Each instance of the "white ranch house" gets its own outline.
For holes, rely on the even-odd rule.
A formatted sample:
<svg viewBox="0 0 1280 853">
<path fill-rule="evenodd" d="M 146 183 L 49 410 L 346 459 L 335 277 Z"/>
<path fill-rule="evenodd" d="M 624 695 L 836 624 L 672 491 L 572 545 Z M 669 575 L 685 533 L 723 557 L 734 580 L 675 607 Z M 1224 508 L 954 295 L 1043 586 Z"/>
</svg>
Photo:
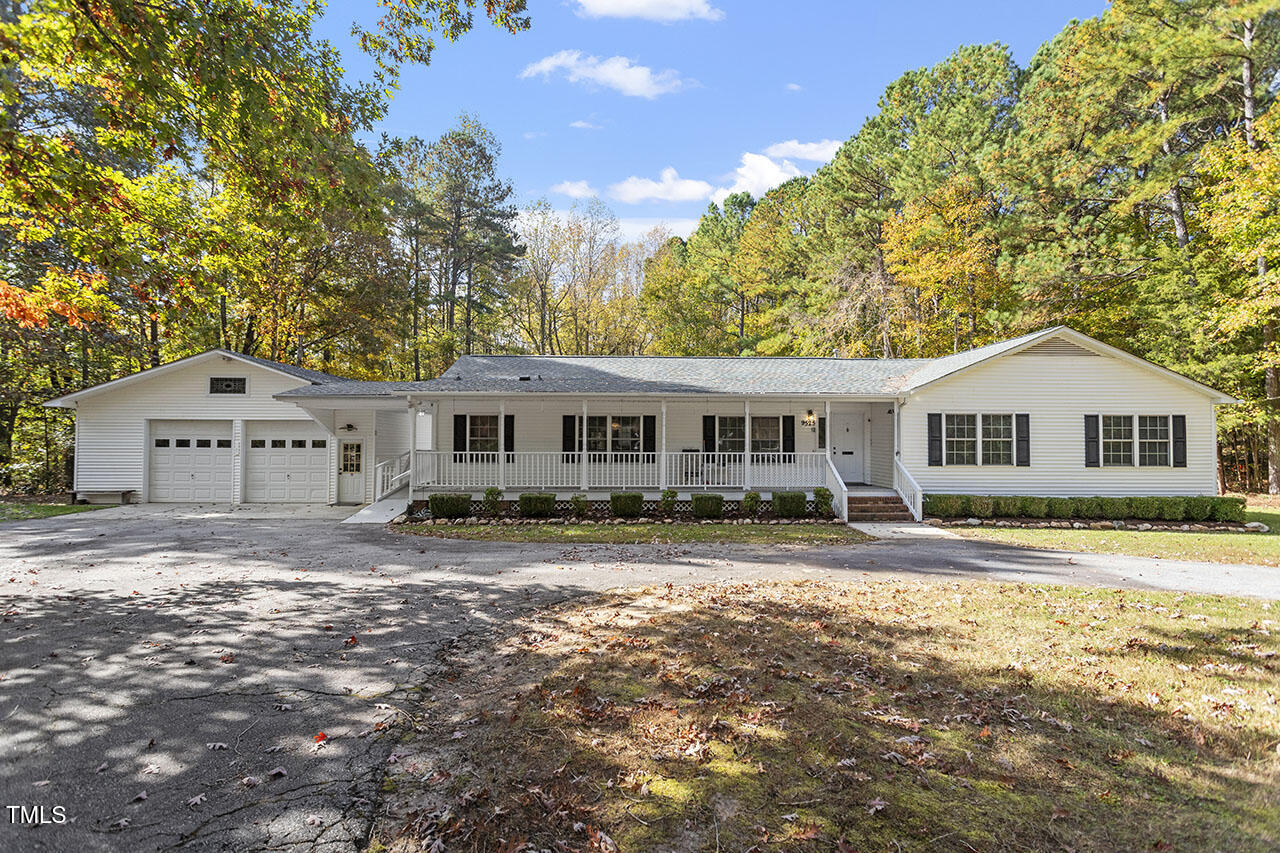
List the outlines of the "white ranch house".
<svg viewBox="0 0 1280 853">
<path fill-rule="evenodd" d="M 1216 405 L 1237 402 L 1227 395 L 1065 327 L 1056 327 L 955 355 L 930 359 L 463 356 L 438 379 L 420 382 L 356 381 L 221 350 L 211 351 L 50 400 L 76 411 L 75 492 L 90 501 L 364 504 L 379 500 L 418 501 L 433 492 L 542 491 L 601 498 L 613 491 L 721 492 L 731 499 L 750 491 L 831 489 L 842 517 L 858 495 L 896 496 L 918 520 L 924 493 L 1043 495 L 1210 495 L 1216 492 Z"/>
</svg>

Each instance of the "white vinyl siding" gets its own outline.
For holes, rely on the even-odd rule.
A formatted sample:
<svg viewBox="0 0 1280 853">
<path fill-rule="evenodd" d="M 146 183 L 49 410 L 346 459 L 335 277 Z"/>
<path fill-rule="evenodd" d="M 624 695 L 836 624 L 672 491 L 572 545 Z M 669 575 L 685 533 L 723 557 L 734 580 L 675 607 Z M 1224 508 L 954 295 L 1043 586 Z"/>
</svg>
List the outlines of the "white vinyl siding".
<svg viewBox="0 0 1280 853">
<path fill-rule="evenodd" d="M 900 438 L 901 460 L 926 492 L 985 494 L 1072 495 L 1183 495 L 1216 493 L 1216 443 L 1214 406 L 1207 396 L 1175 380 L 1121 360 L 1105 356 L 1021 355 L 995 360 L 925 388 L 908 398 L 901 411 Z M 928 412 L 1029 413 L 1030 466 L 928 466 L 926 417 Z M 1116 466 L 1084 467 L 1084 416 L 1101 413 L 1178 413 L 1186 416 L 1187 466 Z"/>
</svg>

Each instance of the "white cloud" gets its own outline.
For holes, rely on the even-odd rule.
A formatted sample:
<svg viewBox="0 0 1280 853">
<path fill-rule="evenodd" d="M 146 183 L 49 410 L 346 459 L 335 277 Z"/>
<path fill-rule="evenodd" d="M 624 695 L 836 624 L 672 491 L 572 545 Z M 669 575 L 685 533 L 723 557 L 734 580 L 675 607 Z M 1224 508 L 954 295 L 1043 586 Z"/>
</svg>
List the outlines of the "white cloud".
<svg viewBox="0 0 1280 853">
<path fill-rule="evenodd" d="M 603 129 L 601 125 L 585 120 L 575 120 L 568 125 L 573 128 L 585 130 L 598 130 Z"/>
<path fill-rule="evenodd" d="M 672 68 L 656 72 L 649 67 L 636 64 L 626 57 L 616 56 L 605 59 L 584 54 L 577 50 L 563 50 L 526 66 L 520 74 L 520 78 L 542 77 L 547 78 L 561 72 L 569 82 L 611 88 L 625 95 L 650 99 L 680 90 L 690 84 Z"/>
<path fill-rule="evenodd" d="M 723 11 L 710 5 L 708 0 L 577 0 L 578 14 L 590 17 L 640 18 L 665 23 L 691 19 L 715 21 L 723 19 Z"/>
<path fill-rule="evenodd" d="M 785 87 L 787 91 L 796 92 L 803 91 L 804 87 L 798 83 L 792 82 L 788 82 Z"/>
<path fill-rule="evenodd" d="M 550 189 L 551 192 L 567 196 L 576 199 L 583 199 L 593 197 L 597 195 L 597 191 L 591 187 L 588 181 L 584 180 L 576 181 L 564 181 L 553 185 Z"/>
<path fill-rule="evenodd" d="M 739 166 L 733 173 L 733 182 L 729 187 L 716 189 L 710 198 L 719 205 L 728 195 L 740 192 L 747 192 L 758 198 L 771 189 L 804 173 L 788 160 L 777 162 L 765 155 L 747 152 L 743 154 Z"/>
<path fill-rule="evenodd" d="M 689 202 L 707 199 L 713 191 L 712 185 L 704 181 L 680 178 L 675 168 L 668 167 L 661 172 L 659 181 L 632 176 L 610 186 L 609 191 L 612 197 L 624 203 L 633 204 L 649 201 Z"/>
<path fill-rule="evenodd" d="M 795 139 L 776 143 L 764 149 L 764 153 L 770 157 L 777 158 L 792 158 L 800 160 L 819 162 L 828 162 L 835 154 L 842 143 L 837 140 L 826 139 L 816 142 L 802 143 Z"/>
<path fill-rule="evenodd" d="M 547 135 L 545 131 L 525 131 L 522 135 L 525 140 L 530 140 L 545 136 Z"/>
<path fill-rule="evenodd" d="M 646 235 L 656 227 L 661 227 L 670 232 L 672 236 L 678 236 L 687 239 L 697 227 L 699 220 L 695 218 L 669 218 L 647 217 L 634 217 L 618 219 L 619 233 L 625 241 L 635 241 Z"/>
</svg>

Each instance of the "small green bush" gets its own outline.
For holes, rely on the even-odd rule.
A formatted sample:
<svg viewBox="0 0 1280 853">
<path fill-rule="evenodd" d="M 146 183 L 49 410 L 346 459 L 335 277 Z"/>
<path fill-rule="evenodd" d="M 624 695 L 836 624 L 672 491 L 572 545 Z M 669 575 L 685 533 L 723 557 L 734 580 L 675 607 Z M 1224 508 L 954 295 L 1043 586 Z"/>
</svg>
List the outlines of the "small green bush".
<svg viewBox="0 0 1280 853">
<path fill-rule="evenodd" d="M 495 486 L 491 486 L 485 490 L 482 502 L 485 513 L 491 516 L 498 516 L 501 511 L 501 503 L 503 496 L 503 490 Z"/>
<path fill-rule="evenodd" d="M 943 518 L 956 518 L 968 516 L 968 497 L 964 495 L 946 494 L 925 494 L 923 504 L 923 511 L 925 515 Z"/>
<path fill-rule="evenodd" d="M 1075 517 L 1075 499 L 1063 497 L 1051 497 L 1046 500 L 1047 505 L 1046 509 L 1047 517 L 1054 519 L 1067 519 Z"/>
<path fill-rule="evenodd" d="M 571 513 L 576 518 L 584 518 L 588 515 L 589 509 L 589 503 L 585 494 L 573 494 L 569 500 Z"/>
<path fill-rule="evenodd" d="M 1184 502 L 1185 510 L 1185 519 L 1189 521 L 1205 521 L 1212 518 L 1214 511 L 1214 498 L 1205 496 L 1194 496 L 1186 498 Z"/>
<path fill-rule="evenodd" d="M 658 505 L 660 514 L 667 518 L 674 515 L 677 498 L 678 494 L 676 490 L 670 489 L 666 489 L 661 492 L 661 496 Z"/>
<path fill-rule="evenodd" d="M 759 513 L 761 502 L 761 496 L 759 492 L 755 491 L 747 491 L 744 495 L 740 503 L 739 510 L 739 516 L 746 518 L 753 518 Z"/>
<path fill-rule="evenodd" d="M 1160 518 L 1160 498 L 1139 496 L 1128 498 L 1129 510 L 1132 518 L 1144 520 L 1155 520 Z"/>
<path fill-rule="evenodd" d="M 967 496 L 968 511 L 970 515 L 977 518 L 984 519 L 993 517 L 995 510 L 995 504 L 994 500 L 991 496 L 977 495 Z"/>
<path fill-rule="evenodd" d="M 1030 496 L 1022 498 L 1022 518 L 1041 519 L 1049 517 L 1048 510 L 1048 498 Z"/>
<path fill-rule="evenodd" d="M 1101 500 L 1097 497 L 1079 497 L 1074 499 L 1074 516 L 1085 519 L 1097 519 L 1102 518 L 1102 505 Z"/>
<path fill-rule="evenodd" d="M 792 491 L 774 491 L 772 495 L 772 507 L 775 514 L 780 517 L 787 518 L 798 518 L 807 515 L 807 499 L 804 492 Z"/>
<path fill-rule="evenodd" d="M 550 517 L 555 511 L 555 495 L 550 493 L 521 493 L 518 498 L 519 511 L 522 517 L 529 518 L 541 518 Z"/>
<path fill-rule="evenodd" d="M 723 517 L 724 500 L 723 495 L 707 493 L 693 493 L 691 497 L 692 513 L 695 518 L 706 519 L 718 519 Z"/>
<path fill-rule="evenodd" d="M 1241 523 L 1245 521 L 1245 499 L 1236 497 L 1216 497 L 1212 499 L 1213 503 L 1212 520 L 1222 522 L 1234 522 Z"/>
<path fill-rule="evenodd" d="M 832 518 L 836 513 L 836 509 L 834 505 L 834 496 L 830 489 L 823 487 L 818 487 L 814 489 L 814 499 L 815 513 L 818 517 L 825 518 Z"/>
<path fill-rule="evenodd" d="M 1159 499 L 1159 516 L 1160 520 L 1175 521 L 1183 520 L 1186 510 L 1185 500 L 1180 497 L 1163 497 Z"/>
<path fill-rule="evenodd" d="M 994 512 L 995 516 L 1006 518 L 1016 518 L 1022 516 L 1022 508 L 1023 498 L 1016 496 L 996 496 L 993 498 Z"/>
<path fill-rule="evenodd" d="M 640 516 L 643 508 L 643 494 L 638 492 L 616 492 L 610 494 L 610 509 L 613 515 L 620 518 L 635 518 Z"/>
<path fill-rule="evenodd" d="M 1129 517 L 1130 508 L 1128 499 L 1123 497 L 1098 497 L 1101 518 L 1112 520 L 1122 520 Z"/>
<path fill-rule="evenodd" d="M 465 518 L 471 514 L 471 494 L 442 493 L 429 495 L 428 504 L 431 515 L 435 518 Z"/>
</svg>

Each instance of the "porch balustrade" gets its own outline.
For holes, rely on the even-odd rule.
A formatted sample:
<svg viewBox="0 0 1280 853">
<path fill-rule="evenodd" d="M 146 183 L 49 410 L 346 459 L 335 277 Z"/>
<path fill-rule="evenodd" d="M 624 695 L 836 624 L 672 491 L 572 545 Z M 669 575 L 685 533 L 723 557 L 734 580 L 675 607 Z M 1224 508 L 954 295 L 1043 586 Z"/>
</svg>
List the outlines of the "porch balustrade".
<svg viewBox="0 0 1280 853">
<path fill-rule="evenodd" d="M 822 453 L 719 453 L 683 452 L 655 453 L 547 452 L 473 452 L 417 451 L 414 469 L 414 488 L 424 490 L 466 489 L 479 491 L 494 485 L 508 489 L 535 489 L 553 491 L 603 490 L 656 490 L 668 487 L 677 491 L 811 489 L 826 483 L 826 456 Z"/>
</svg>

